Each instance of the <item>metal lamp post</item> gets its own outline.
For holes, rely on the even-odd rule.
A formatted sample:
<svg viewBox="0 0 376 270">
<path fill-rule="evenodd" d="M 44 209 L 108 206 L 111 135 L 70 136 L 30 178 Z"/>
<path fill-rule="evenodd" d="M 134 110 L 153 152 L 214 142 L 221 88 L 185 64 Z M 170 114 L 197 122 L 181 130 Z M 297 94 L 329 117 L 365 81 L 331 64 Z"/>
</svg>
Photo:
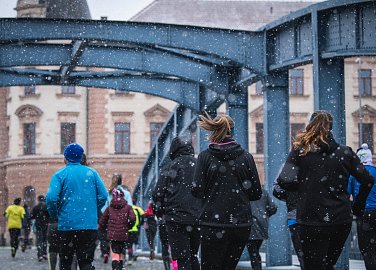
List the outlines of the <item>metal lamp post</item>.
<svg viewBox="0 0 376 270">
<path fill-rule="evenodd" d="M 361 97 L 363 93 L 361 92 L 360 85 L 360 80 L 361 80 L 360 76 L 360 72 L 362 63 L 362 59 L 357 57 L 356 62 L 358 65 L 358 79 L 359 97 L 359 146 L 360 148 L 363 142 L 363 134 L 362 117 L 362 101 Z"/>
</svg>

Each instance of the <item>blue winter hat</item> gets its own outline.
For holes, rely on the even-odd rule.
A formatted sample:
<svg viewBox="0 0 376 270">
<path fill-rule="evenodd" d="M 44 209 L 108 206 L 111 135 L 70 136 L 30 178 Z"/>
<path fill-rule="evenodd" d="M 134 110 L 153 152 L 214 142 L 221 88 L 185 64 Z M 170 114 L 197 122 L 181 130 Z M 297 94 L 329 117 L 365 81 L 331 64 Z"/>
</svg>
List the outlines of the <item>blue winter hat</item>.
<svg viewBox="0 0 376 270">
<path fill-rule="evenodd" d="M 80 145 L 76 143 L 72 143 L 68 145 L 67 145 L 64 151 L 64 158 L 70 162 L 77 163 L 81 162 L 84 151 L 84 150 L 81 145 Z"/>
</svg>

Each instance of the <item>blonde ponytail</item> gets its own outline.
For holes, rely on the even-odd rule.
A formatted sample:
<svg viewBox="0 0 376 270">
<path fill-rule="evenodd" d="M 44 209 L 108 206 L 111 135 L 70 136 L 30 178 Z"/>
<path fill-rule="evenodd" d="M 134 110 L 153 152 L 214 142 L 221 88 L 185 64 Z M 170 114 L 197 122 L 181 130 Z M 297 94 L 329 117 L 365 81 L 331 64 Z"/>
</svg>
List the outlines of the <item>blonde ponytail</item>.
<svg viewBox="0 0 376 270">
<path fill-rule="evenodd" d="M 200 120 L 198 122 L 198 126 L 212 133 L 209 136 L 209 140 L 213 142 L 218 143 L 222 141 L 227 137 L 231 137 L 231 130 L 234 126 L 234 122 L 230 116 L 224 114 L 218 115 L 213 119 L 210 116 L 206 111 L 204 111 L 205 115 L 199 115 Z"/>
</svg>

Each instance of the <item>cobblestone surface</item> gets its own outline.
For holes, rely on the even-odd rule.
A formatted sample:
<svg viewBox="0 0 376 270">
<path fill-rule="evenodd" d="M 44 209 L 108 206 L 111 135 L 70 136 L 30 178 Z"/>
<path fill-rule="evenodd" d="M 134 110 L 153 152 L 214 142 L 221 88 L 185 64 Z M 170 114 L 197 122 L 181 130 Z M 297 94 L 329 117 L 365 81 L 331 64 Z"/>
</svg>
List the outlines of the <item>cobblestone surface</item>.
<svg viewBox="0 0 376 270">
<path fill-rule="evenodd" d="M 0 269 L 3 270 L 49 270 L 47 261 L 38 262 L 37 257 L 37 252 L 35 248 L 27 250 L 24 253 L 18 250 L 15 258 L 11 257 L 10 247 L 0 247 Z M 151 261 L 145 257 L 139 257 L 137 261 L 130 266 L 126 266 L 125 270 L 126 269 L 133 270 L 163 270 L 164 268 L 162 262 L 159 260 L 155 260 Z M 97 270 L 112 270 L 111 262 L 104 264 L 99 256 L 100 253 L 98 249 L 95 255 L 95 259 L 94 264 Z M 55 269 L 58 270 L 59 268 Z"/>
</svg>

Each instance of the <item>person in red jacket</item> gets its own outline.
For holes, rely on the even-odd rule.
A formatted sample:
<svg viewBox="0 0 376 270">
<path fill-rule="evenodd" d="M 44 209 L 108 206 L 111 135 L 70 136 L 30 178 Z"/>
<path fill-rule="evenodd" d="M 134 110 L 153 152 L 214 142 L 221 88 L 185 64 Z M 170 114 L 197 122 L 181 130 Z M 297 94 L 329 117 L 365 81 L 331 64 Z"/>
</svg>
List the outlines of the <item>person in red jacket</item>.
<svg viewBox="0 0 376 270">
<path fill-rule="evenodd" d="M 131 206 L 126 203 L 128 202 L 124 199 L 124 195 L 122 191 L 118 189 L 114 189 L 112 192 L 113 197 L 111 201 L 110 206 L 106 209 L 101 218 L 99 224 L 100 229 L 107 229 L 107 240 L 110 241 L 110 245 L 112 252 L 112 270 L 122 270 L 123 266 L 123 251 L 126 246 L 126 242 L 128 241 L 128 230 L 134 225 L 136 218 Z"/>
<path fill-rule="evenodd" d="M 152 261 L 155 257 L 155 246 L 154 242 L 157 230 L 157 223 L 155 214 L 153 210 L 153 204 L 151 200 L 148 205 L 148 208 L 144 211 L 144 215 L 145 219 L 144 228 L 146 232 L 147 239 L 149 246 L 150 251 L 150 255 L 149 257 Z"/>
</svg>

